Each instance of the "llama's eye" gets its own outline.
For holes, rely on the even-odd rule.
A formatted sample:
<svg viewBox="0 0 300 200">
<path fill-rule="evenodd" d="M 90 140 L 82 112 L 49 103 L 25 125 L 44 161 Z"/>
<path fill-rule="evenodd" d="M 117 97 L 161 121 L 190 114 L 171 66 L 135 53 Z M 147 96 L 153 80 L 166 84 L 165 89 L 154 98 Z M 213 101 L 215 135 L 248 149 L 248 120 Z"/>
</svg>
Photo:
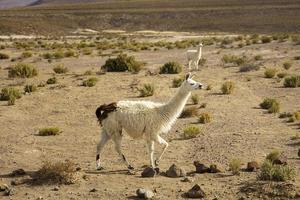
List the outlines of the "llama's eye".
<svg viewBox="0 0 300 200">
<path fill-rule="evenodd" d="M 195 83 L 191 83 L 191 85 L 195 85 Z"/>
</svg>

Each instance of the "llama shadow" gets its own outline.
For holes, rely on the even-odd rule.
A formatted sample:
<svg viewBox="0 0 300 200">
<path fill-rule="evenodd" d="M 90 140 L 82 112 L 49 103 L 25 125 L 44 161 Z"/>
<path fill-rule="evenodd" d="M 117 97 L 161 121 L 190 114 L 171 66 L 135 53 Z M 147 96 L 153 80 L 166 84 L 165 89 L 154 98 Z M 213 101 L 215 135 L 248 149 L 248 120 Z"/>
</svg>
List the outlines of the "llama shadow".
<svg viewBox="0 0 300 200">
<path fill-rule="evenodd" d="M 100 171 L 93 170 L 89 170 L 83 171 L 87 174 L 91 174 L 98 175 L 96 174 L 108 175 L 119 174 L 128 175 L 128 173 L 129 171 L 125 169 L 126 170 L 111 170 L 107 171 L 99 170 Z"/>
<path fill-rule="evenodd" d="M 296 142 L 288 143 L 287 146 L 296 147 L 296 146 L 300 146 L 300 141 L 298 141 Z"/>
</svg>

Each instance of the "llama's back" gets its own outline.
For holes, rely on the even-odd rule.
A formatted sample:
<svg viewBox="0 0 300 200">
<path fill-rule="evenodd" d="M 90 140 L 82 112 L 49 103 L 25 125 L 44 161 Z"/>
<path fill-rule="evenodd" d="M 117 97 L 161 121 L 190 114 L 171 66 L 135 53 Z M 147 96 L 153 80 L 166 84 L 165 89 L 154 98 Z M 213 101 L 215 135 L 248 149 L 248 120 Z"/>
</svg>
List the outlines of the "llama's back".
<svg viewBox="0 0 300 200">
<path fill-rule="evenodd" d="M 118 110 L 125 111 L 133 112 L 138 111 L 143 111 L 149 109 L 155 108 L 160 106 L 163 105 L 163 104 L 150 101 L 134 101 L 124 100 L 126 101 L 121 101 L 117 102 L 117 104 Z"/>
</svg>

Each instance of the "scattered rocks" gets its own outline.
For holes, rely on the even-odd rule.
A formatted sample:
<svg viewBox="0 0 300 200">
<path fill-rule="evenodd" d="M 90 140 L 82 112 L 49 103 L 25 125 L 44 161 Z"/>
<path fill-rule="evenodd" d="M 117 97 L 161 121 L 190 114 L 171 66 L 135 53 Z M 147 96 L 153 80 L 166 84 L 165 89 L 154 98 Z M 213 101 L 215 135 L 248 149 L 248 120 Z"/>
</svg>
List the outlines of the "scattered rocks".
<svg viewBox="0 0 300 200">
<path fill-rule="evenodd" d="M 275 158 L 277 159 L 273 160 L 273 164 L 284 165 L 288 164 L 287 163 L 287 156 L 283 154 L 281 154 L 277 157 L 279 158 Z"/>
<path fill-rule="evenodd" d="M 98 190 L 94 188 L 89 191 L 90 192 L 97 192 Z"/>
<path fill-rule="evenodd" d="M 217 165 L 213 164 L 211 166 L 210 164 L 209 173 L 218 173 L 222 171 L 219 169 L 218 169 Z"/>
<path fill-rule="evenodd" d="M 26 175 L 26 173 L 24 169 L 20 168 L 21 169 L 14 170 L 11 174 L 11 176 L 21 176 Z"/>
<path fill-rule="evenodd" d="M 156 173 L 156 172 L 153 168 L 149 167 L 146 167 L 141 174 L 142 177 L 154 177 Z"/>
<path fill-rule="evenodd" d="M 146 199 L 152 199 L 154 197 L 154 193 L 150 190 L 149 189 L 139 188 L 136 192 L 136 193 L 139 198 Z"/>
<path fill-rule="evenodd" d="M 184 169 L 174 164 L 166 171 L 166 176 L 174 178 L 178 177 L 182 177 L 186 176 L 186 173 Z"/>
<path fill-rule="evenodd" d="M 251 172 L 253 172 L 258 171 L 256 170 L 260 168 L 259 164 L 255 161 L 250 161 L 252 162 L 248 162 L 247 165 L 246 171 Z"/>
<path fill-rule="evenodd" d="M 193 186 L 189 191 L 185 193 L 186 197 L 191 198 L 204 198 L 206 195 L 199 185 L 197 184 Z"/>
<path fill-rule="evenodd" d="M 196 168 L 196 173 L 208 173 L 209 172 L 209 168 L 205 165 L 201 163 L 198 161 L 194 161 L 194 165 Z"/>
</svg>

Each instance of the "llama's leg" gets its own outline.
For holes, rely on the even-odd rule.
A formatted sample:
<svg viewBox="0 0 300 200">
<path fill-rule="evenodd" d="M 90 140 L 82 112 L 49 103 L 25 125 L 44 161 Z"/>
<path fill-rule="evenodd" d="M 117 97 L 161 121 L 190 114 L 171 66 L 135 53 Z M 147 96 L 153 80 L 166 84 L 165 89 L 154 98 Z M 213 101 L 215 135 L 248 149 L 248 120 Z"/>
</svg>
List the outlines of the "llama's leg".
<svg viewBox="0 0 300 200">
<path fill-rule="evenodd" d="M 147 144 L 148 150 L 150 157 L 150 164 L 153 169 L 155 168 L 154 159 L 154 141 L 148 141 Z"/>
<path fill-rule="evenodd" d="M 191 70 L 192 60 L 189 60 L 188 63 L 188 69 Z"/>
<path fill-rule="evenodd" d="M 127 166 L 129 170 L 133 170 L 134 169 L 127 160 L 125 156 L 122 152 L 121 148 L 122 138 L 122 133 L 118 134 L 115 134 L 113 138 L 113 140 L 115 144 L 115 149 L 120 156 L 123 161 Z"/>
<path fill-rule="evenodd" d="M 98 171 L 99 170 L 103 169 L 103 167 L 101 167 L 100 162 L 100 156 L 101 152 L 103 149 L 105 145 L 110 138 L 104 130 L 102 132 L 101 139 L 97 145 L 96 163 L 96 167 Z"/>
<path fill-rule="evenodd" d="M 158 138 L 158 143 L 164 145 L 163 149 L 161 153 L 158 157 L 159 158 L 155 160 L 155 165 L 158 166 L 161 159 L 164 153 L 168 147 L 169 144 L 162 138 L 159 136 L 158 136 L 157 140 Z"/>
</svg>

